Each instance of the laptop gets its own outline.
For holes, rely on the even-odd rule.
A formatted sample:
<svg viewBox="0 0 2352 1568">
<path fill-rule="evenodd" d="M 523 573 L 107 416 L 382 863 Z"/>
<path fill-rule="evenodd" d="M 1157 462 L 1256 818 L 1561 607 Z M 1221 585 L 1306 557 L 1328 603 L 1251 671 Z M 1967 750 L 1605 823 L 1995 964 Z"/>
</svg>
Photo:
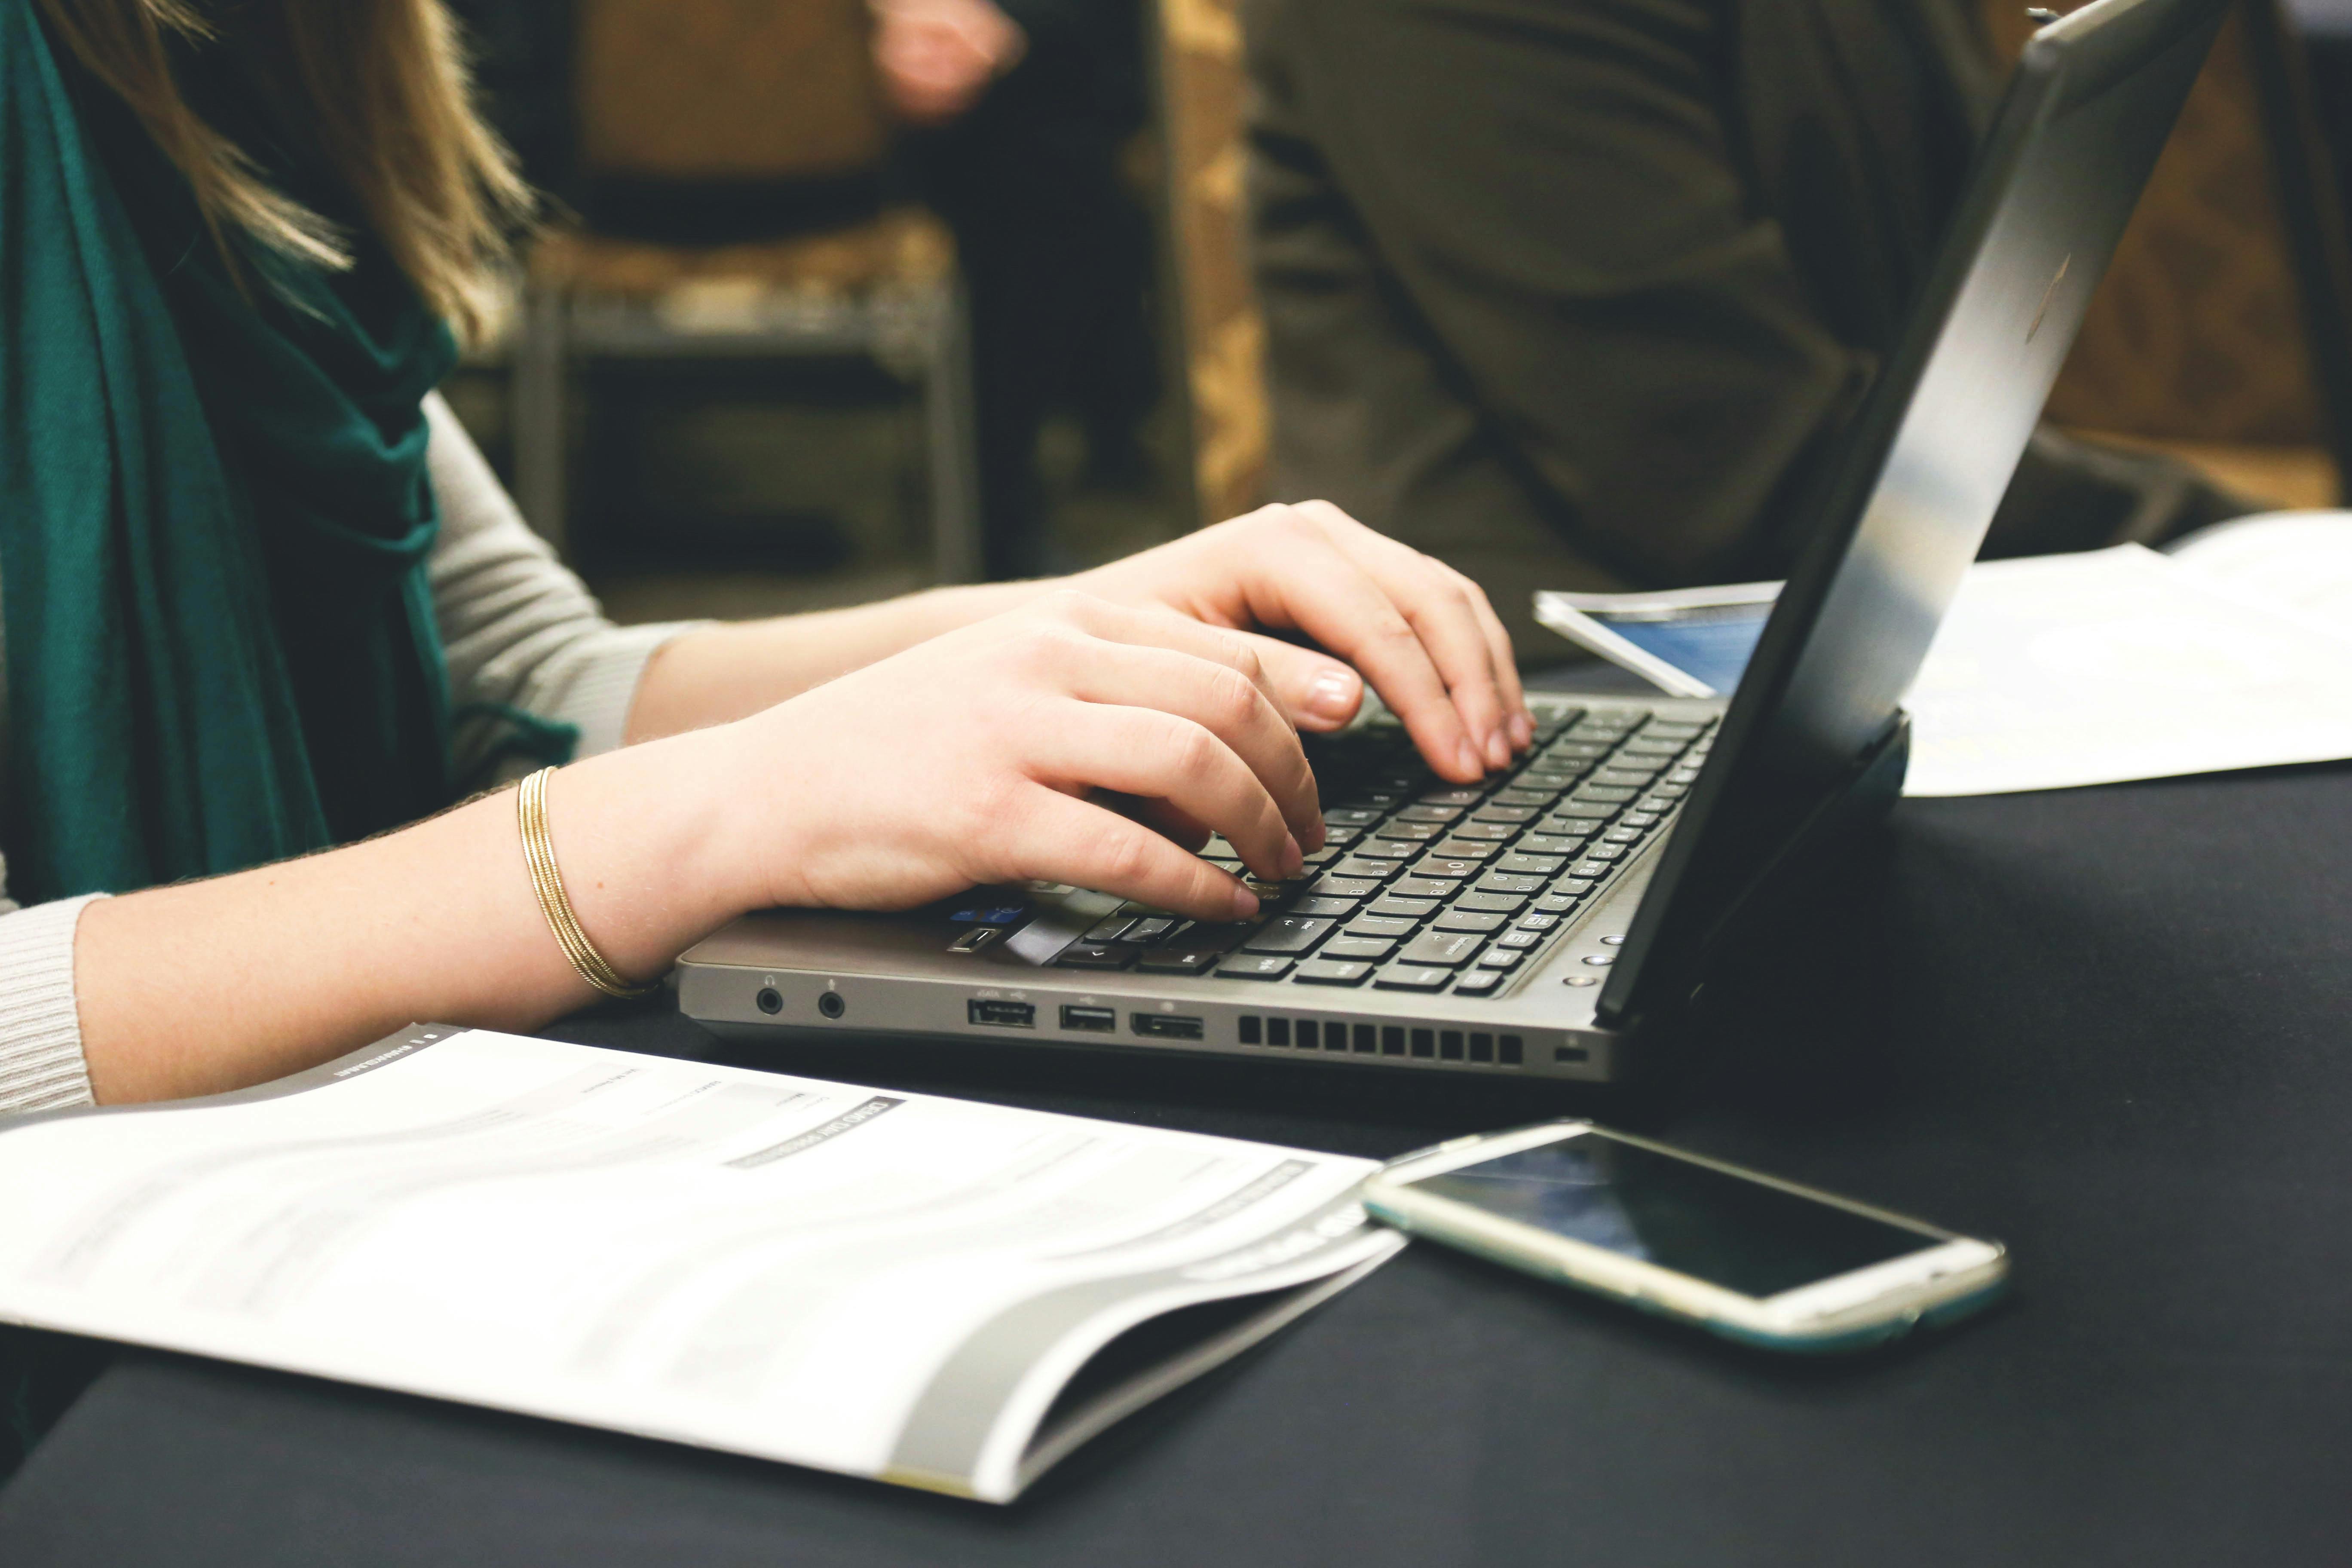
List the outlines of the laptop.
<svg viewBox="0 0 2352 1568">
<path fill-rule="evenodd" d="M 1900 703 L 2008 485 L 2087 305 L 2221 23 L 2226 0 L 2097 0 L 2043 26 L 2024 50 L 1906 332 L 1806 505 L 1816 521 L 1738 686 L 1727 700 L 1536 695 L 1537 742 L 1527 759 L 1475 786 L 1454 785 L 1423 768 L 1393 721 L 1376 720 L 1312 751 L 1331 838 L 1297 881 L 1261 889 L 1267 908 L 1251 923 L 1201 925 L 1084 889 L 1045 885 L 981 889 L 923 911 L 886 915 L 781 910 L 745 916 L 687 952 L 677 967 L 681 1011 L 721 1034 L 890 1035 L 1321 1062 L 1369 1068 L 1609 1081 L 1627 1078 L 1788 891 L 1892 805 L 1901 790 L 1909 731 Z M 1239 871 L 1229 847 L 1213 839 L 1202 853 Z"/>
</svg>

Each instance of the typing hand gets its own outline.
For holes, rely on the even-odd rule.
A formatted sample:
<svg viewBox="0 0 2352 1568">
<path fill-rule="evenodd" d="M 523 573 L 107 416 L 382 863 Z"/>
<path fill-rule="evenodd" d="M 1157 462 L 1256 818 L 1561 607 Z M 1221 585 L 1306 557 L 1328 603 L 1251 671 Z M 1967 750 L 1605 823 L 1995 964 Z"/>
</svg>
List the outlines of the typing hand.
<svg viewBox="0 0 2352 1568">
<path fill-rule="evenodd" d="M 1271 879 L 1294 875 L 1325 837 L 1315 784 L 1294 730 L 1270 693 L 1256 639 L 1152 605 L 1122 605 L 1065 588 L 1015 610 L 930 639 L 739 722 L 743 747 L 727 749 L 748 770 L 723 795 L 759 803 L 762 891 L 775 904 L 873 909 L 909 908 L 973 885 L 1042 879 L 1079 885 L 1205 920 L 1228 921 L 1255 912 L 1256 900 L 1240 882 L 1180 847 L 1222 832 L 1254 873 Z M 1097 792 L 1130 797 L 1126 815 Z"/>
<path fill-rule="evenodd" d="M 1292 722 L 1309 731 L 1337 729 L 1353 716 L 1361 702 L 1360 671 L 1403 722 L 1431 766 L 1448 778 L 1467 782 L 1507 763 L 1513 752 L 1530 744 L 1533 731 L 1507 637 L 1479 586 L 1443 563 L 1365 527 L 1328 502 L 1270 506 L 1068 580 L 1075 588 L 1122 604 L 1160 605 L 1215 626 L 1242 631 L 1258 655 L 1269 689 Z M 1354 667 L 1276 638 L 1249 634 L 1258 627 L 1303 633 Z"/>
<path fill-rule="evenodd" d="M 904 119 L 919 126 L 944 123 L 970 110 L 994 79 L 1019 63 L 1028 42 L 1022 28 L 989 0 L 875 0 L 873 49 L 877 67 L 892 108 Z"/>
</svg>

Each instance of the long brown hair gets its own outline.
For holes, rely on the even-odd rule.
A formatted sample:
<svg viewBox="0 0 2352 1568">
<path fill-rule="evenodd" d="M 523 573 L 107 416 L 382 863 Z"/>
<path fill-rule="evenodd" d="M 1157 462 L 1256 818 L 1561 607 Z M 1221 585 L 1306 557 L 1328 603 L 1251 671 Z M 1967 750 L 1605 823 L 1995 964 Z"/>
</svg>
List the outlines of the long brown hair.
<svg viewBox="0 0 2352 1568">
<path fill-rule="evenodd" d="M 505 148 L 478 115 L 455 26 L 440 0 L 246 0 L 234 7 L 234 25 L 282 68 L 284 89 L 394 258 L 427 303 L 466 337 L 479 334 L 510 230 L 530 208 L 530 195 Z M 351 264 L 347 240 L 331 224 L 268 184 L 243 151 L 192 110 L 173 75 L 174 46 L 211 47 L 219 30 L 207 0 L 42 0 L 51 26 L 93 75 L 121 98 L 187 180 L 216 237 L 239 228 L 277 251 L 334 268 Z"/>
</svg>

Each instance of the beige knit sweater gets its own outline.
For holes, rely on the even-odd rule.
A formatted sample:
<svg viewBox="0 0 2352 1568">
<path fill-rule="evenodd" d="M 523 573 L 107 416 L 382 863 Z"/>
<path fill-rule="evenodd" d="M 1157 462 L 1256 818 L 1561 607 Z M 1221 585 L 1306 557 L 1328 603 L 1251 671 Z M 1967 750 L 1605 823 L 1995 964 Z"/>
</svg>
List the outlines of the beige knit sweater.
<svg viewBox="0 0 2352 1568">
<path fill-rule="evenodd" d="M 455 705 L 497 703 L 578 727 L 582 756 L 618 747 L 635 688 L 652 652 L 688 623 L 619 628 L 605 619 L 584 586 L 528 527 L 446 404 L 436 395 L 427 399 L 430 469 L 443 523 L 427 567 Z M 22 909 L 5 896 L 5 860 L 0 860 L 0 1114 L 85 1103 L 89 1097 L 74 987 L 73 947 L 78 917 L 97 894 Z M 457 774 L 474 786 L 488 783 L 499 721 L 483 719 L 460 726 L 454 739 Z"/>
</svg>

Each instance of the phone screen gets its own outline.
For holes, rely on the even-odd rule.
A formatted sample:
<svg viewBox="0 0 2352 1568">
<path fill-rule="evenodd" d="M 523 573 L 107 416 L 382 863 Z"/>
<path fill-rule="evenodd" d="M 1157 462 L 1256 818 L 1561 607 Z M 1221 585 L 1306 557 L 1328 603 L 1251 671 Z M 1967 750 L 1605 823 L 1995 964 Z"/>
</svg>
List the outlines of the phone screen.
<svg viewBox="0 0 2352 1568">
<path fill-rule="evenodd" d="M 1416 1187 L 1543 1230 L 1673 1270 L 1741 1294 L 1761 1298 L 1944 1244 L 1941 1237 L 1864 1215 L 1597 1133 L 1583 1133 L 1424 1178 Z"/>
<path fill-rule="evenodd" d="M 1713 688 L 1717 693 L 1727 694 L 1736 689 L 1774 605 L 1766 603 L 1693 607 L 1664 616 L 1586 611 L 1590 616 L 1621 637 Z"/>
</svg>

